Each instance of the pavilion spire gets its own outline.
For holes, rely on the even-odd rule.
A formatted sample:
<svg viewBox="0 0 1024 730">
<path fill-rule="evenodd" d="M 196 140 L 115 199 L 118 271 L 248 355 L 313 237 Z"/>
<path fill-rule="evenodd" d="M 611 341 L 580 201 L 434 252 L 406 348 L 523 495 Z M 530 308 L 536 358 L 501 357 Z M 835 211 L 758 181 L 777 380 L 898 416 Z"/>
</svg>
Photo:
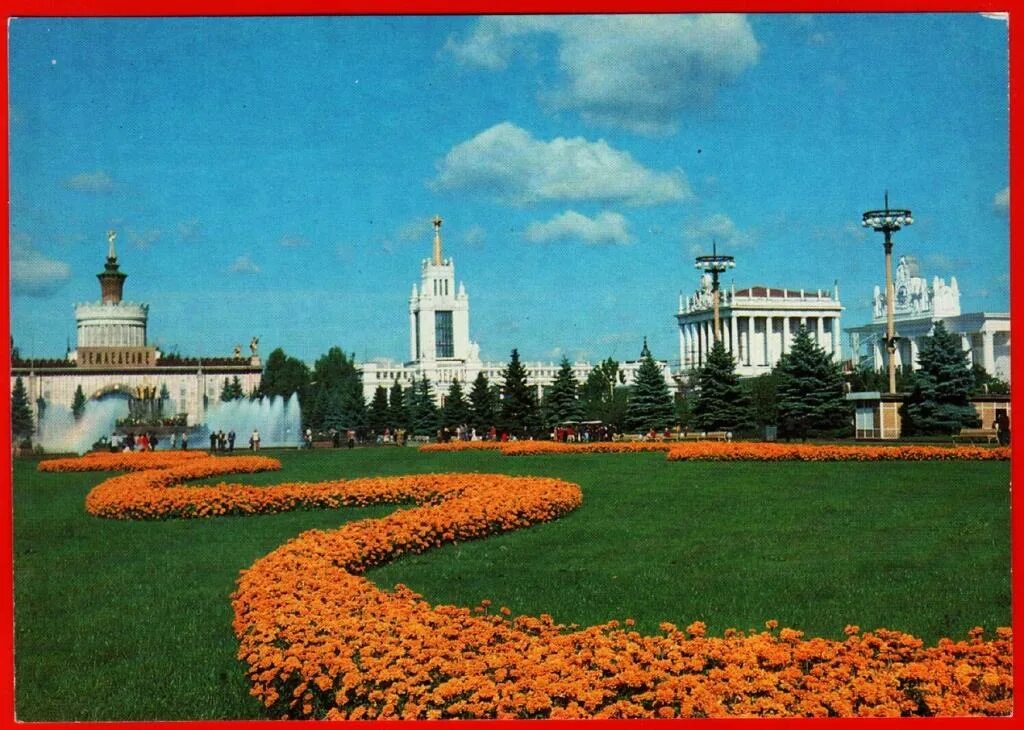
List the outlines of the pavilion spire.
<svg viewBox="0 0 1024 730">
<path fill-rule="evenodd" d="M 442 256 L 442 246 L 440 230 L 442 223 L 442 219 L 436 214 L 432 221 L 435 229 L 435 235 L 433 245 L 433 256 L 432 263 L 435 265 L 441 265 L 443 261 Z"/>
</svg>

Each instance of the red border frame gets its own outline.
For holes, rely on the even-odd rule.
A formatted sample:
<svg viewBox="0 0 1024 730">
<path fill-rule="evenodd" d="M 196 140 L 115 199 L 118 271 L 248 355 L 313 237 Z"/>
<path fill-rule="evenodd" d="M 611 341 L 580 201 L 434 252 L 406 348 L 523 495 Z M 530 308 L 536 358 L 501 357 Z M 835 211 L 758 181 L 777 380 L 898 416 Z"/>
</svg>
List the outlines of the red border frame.
<svg viewBox="0 0 1024 730">
<path fill-rule="evenodd" d="M 1010 12 L 1010 0 L 966 2 L 962 0 L 845 0 L 833 5 L 819 0 L 707 0 L 703 2 L 658 0 L 498 0 L 488 3 L 477 0 L 353 0 L 349 3 L 324 0 L 255 0 L 149 0 L 2 0 L 5 19 L 20 16 L 253 16 L 258 15 L 560 13 L 722 11 L 753 12 Z M 1 551 L 5 595 L 0 607 L 0 727 L 14 726 L 13 527 L 10 451 L 7 434 L 2 454 L 4 473 L 8 483 L 0 498 L 0 533 L 7 548 Z M 1024 216 L 1013 216 L 1013 190 L 1024 186 L 1024 167 L 1012 144 L 1010 152 L 1010 242 L 1011 322 L 1021 307 L 1024 258 L 1012 243 L 1024 241 Z M 1020 37 L 1024 11 L 1009 15 L 1010 141 L 1024 135 L 1020 76 L 1024 58 Z M 1011 494 L 1011 560 L 1014 568 L 1012 586 L 1012 623 L 1017 629 L 1014 645 L 1016 657 L 1024 655 L 1021 637 L 1023 603 L 1017 599 L 1023 586 L 1020 534 L 1024 533 L 1024 515 Z M 900 722 L 927 723 L 928 727 L 985 725 L 1011 727 L 1012 718 L 938 718 L 899 720 L 759 720 L 757 724 L 826 723 L 831 727 L 868 723 L 872 726 Z M 212 725 L 223 728 L 250 727 L 266 721 L 188 721 L 144 723 L 149 727 L 188 728 Z M 712 722 L 716 727 L 748 722 L 739 718 L 713 721 L 664 720 L 656 721 L 583 721 L 588 728 L 612 724 Z M 1011 360 L 1012 376 L 1019 386 L 1011 394 L 1014 411 L 1023 414 L 1017 394 L 1024 386 L 1024 355 Z M 7 100 L 7 32 L 0 39 L 0 89 Z M 521 725 L 529 721 L 441 721 L 457 723 L 459 728 Z M 9 362 L 9 315 L 0 326 L 0 354 Z M 0 188 L 4 200 L 8 200 L 9 164 L 5 153 Z M 29 723 L 32 728 L 78 728 L 83 723 Z M 1024 689 L 1024 661 L 1018 660 L 1014 668 L 1015 686 Z M 5 152 L 8 138 L 7 112 L 1 115 L 0 130 Z M 0 278 L 9 283 L 9 256 L 0 260 Z M 2 206 L 3 232 L 9 240 L 10 223 L 8 206 Z M 545 727 L 578 725 L 580 721 L 544 721 Z M 10 395 L 2 399 L 4 423 L 9 423 Z M 1024 473 L 1016 459 L 1010 463 L 1012 480 Z M 1021 430 L 1016 429 L 1013 446 L 1022 441 Z M 2 295 L 9 312 L 8 288 Z M 142 723 L 116 723 L 123 728 Z M 1015 712 L 1022 703 L 1015 699 Z"/>
</svg>

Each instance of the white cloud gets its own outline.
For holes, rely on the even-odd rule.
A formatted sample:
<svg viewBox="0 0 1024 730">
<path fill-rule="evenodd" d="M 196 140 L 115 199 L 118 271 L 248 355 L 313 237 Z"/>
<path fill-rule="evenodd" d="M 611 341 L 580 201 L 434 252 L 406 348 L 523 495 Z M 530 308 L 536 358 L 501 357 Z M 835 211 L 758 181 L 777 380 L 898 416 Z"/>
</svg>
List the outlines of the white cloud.
<svg viewBox="0 0 1024 730">
<path fill-rule="evenodd" d="M 998 213 L 1007 214 L 1009 210 L 1009 185 L 996 193 L 993 200 L 993 204 Z"/>
<path fill-rule="evenodd" d="M 202 229 L 199 219 L 191 219 L 191 220 L 180 222 L 177 227 L 178 236 L 184 242 L 194 242 L 202 237 Z"/>
<path fill-rule="evenodd" d="M 703 15 L 651 15 L 486 17 L 479 20 L 466 38 L 449 38 L 445 48 L 464 64 L 495 70 L 505 68 L 515 54 L 529 49 L 530 36 L 540 33 L 554 34 L 559 41 L 558 62 L 565 82 L 544 99 L 555 108 L 577 109 L 588 122 L 620 127 L 647 134 L 661 134 L 675 131 L 680 115 L 689 110 L 709 106 L 719 89 L 735 81 L 748 68 L 756 64 L 760 49 L 746 17 L 732 14 Z"/>
<path fill-rule="evenodd" d="M 628 244 L 631 240 L 627 220 L 621 214 L 605 211 L 593 219 L 570 209 L 546 222 L 534 222 L 529 225 L 525 233 L 526 239 L 532 242 L 579 241 L 589 245 L 608 244 Z"/>
<path fill-rule="evenodd" d="M 548 142 L 536 139 L 527 131 L 509 122 L 503 122 L 452 148 L 439 164 L 439 172 L 432 184 L 437 189 L 482 191 L 510 203 L 522 205 L 544 201 L 590 201 L 619 202 L 631 205 L 650 205 L 686 199 L 692 195 L 682 171 L 659 172 L 646 169 L 628 153 L 614 149 L 603 140 L 591 142 L 581 137 L 569 138 L 558 137 Z"/>
<path fill-rule="evenodd" d="M 162 232 L 158 229 L 152 229 L 147 231 L 141 231 L 130 230 L 126 231 L 126 236 L 131 244 L 135 247 L 141 249 L 146 249 L 159 240 L 162 236 Z"/>
<path fill-rule="evenodd" d="M 248 254 L 238 257 L 227 270 L 232 273 L 253 274 L 259 273 L 260 269 L 251 259 Z"/>
<path fill-rule="evenodd" d="M 11 238 L 10 255 L 11 294 L 35 297 L 44 297 L 58 290 L 71 275 L 71 268 L 66 262 L 48 258 L 36 249 L 26 235 L 16 235 Z"/>
<path fill-rule="evenodd" d="M 688 252 L 695 256 L 711 252 L 712 245 L 717 244 L 718 249 L 724 253 L 729 253 L 728 249 L 733 249 L 751 246 L 755 243 L 754 238 L 751 234 L 738 228 L 728 216 L 719 213 L 707 217 L 703 219 L 689 222 L 684 228 L 683 237 L 688 247 Z"/>
<path fill-rule="evenodd" d="M 395 234 L 397 238 L 403 241 L 416 242 L 420 242 L 432 240 L 432 236 L 433 228 L 431 218 L 425 216 L 410 221 L 401 226 Z"/>
<path fill-rule="evenodd" d="M 72 190 L 89 193 L 110 193 L 116 188 L 116 184 L 109 174 L 104 171 L 100 170 L 95 172 L 83 172 L 68 178 L 65 182 L 66 187 Z"/>
<path fill-rule="evenodd" d="M 301 235 L 297 234 L 286 234 L 280 239 L 279 244 L 284 247 L 300 247 L 308 245 L 309 243 L 307 239 Z"/>
<path fill-rule="evenodd" d="M 478 249 L 484 248 L 487 236 L 486 230 L 481 226 L 477 224 L 473 224 L 468 227 L 463 234 L 463 243 L 467 248 Z"/>
</svg>

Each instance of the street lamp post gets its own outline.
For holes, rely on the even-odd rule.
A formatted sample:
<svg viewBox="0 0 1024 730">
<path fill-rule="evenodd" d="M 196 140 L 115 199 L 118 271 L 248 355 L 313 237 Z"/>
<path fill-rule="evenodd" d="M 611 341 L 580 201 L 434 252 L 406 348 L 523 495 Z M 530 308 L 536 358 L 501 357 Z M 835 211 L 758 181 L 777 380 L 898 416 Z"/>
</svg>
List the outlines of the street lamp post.
<svg viewBox="0 0 1024 730">
<path fill-rule="evenodd" d="M 862 225 L 884 234 L 885 267 L 886 279 L 886 307 L 887 313 L 886 346 L 888 353 L 888 366 L 889 392 L 893 395 L 896 391 L 896 371 L 895 358 L 897 338 L 895 334 L 894 311 L 894 288 L 892 272 L 892 233 L 912 224 L 913 220 L 910 209 L 889 209 L 888 204 L 888 195 L 886 190 L 885 197 L 885 208 L 881 210 L 873 210 L 865 212 L 862 217 Z"/>
<path fill-rule="evenodd" d="M 711 274 L 712 278 L 712 291 L 714 326 L 714 337 L 716 342 L 721 340 L 721 327 L 719 313 L 719 274 L 735 267 L 734 257 L 726 255 L 717 255 L 717 246 L 713 240 L 713 255 L 704 255 L 696 257 L 695 268 Z"/>
</svg>

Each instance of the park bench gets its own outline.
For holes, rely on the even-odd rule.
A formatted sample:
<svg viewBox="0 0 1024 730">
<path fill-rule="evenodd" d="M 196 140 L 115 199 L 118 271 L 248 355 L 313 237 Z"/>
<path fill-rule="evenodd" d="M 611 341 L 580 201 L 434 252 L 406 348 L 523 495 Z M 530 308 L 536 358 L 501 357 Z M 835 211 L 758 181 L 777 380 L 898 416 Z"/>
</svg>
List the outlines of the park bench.
<svg viewBox="0 0 1024 730">
<path fill-rule="evenodd" d="M 731 436 L 729 432 L 725 431 L 711 431 L 707 432 L 688 432 L 679 435 L 679 440 L 708 440 L 727 441 L 731 440 Z"/>
<path fill-rule="evenodd" d="M 967 441 L 972 444 L 979 441 L 983 441 L 987 443 L 998 443 L 998 434 L 996 430 L 987 428 L 964 428 L 957 434 L 953 435 L 952 440 L 956 443 Z"/>
</svg>

